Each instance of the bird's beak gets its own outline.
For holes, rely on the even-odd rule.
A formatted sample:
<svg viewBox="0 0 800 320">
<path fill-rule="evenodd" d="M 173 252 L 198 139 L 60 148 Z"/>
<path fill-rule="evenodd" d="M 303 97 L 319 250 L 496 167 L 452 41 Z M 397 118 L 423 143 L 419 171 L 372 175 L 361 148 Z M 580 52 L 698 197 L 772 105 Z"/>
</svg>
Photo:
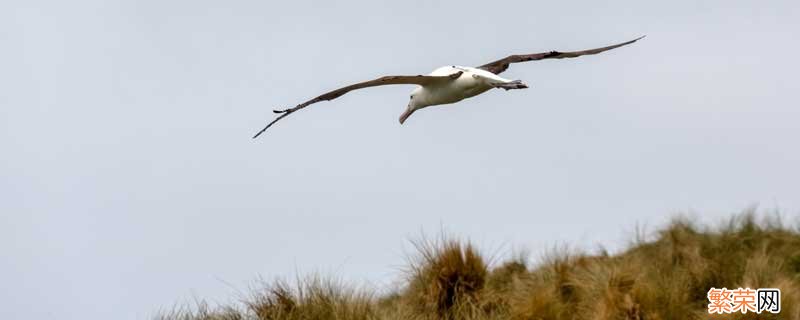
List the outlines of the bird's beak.
<svg viewBox="0 0 800 320">
<path fill-rule="evenodd" d="M 399 120 L 400 124 L 402 125 L 407 119 L 407 118 L 411 116 L 415 110 L 411 104 L 411 102 L 409 102 L 409 103 L 406 110 L 400 115 Z"/>
</svg>

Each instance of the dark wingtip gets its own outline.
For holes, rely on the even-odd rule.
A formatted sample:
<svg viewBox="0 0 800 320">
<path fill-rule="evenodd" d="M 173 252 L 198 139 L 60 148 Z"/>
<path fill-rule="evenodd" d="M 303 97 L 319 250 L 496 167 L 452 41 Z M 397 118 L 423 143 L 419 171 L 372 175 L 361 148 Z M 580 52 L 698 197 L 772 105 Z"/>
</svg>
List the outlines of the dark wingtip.
<svg viewBox="0 0 800 320">
<path fill-rule="evenodd" d="M 282 119 L 292 113 L 299 109 L 296 108 L 288 108 L 290 109 L 280 110 L 273 110 L 274 113 L 282 114 L 276 118 L 266 125 L 265 127 L 252 137 L 252 139 L 255 139 L 268 129 L 274 124 L 278 121 Z"/>
</svg>

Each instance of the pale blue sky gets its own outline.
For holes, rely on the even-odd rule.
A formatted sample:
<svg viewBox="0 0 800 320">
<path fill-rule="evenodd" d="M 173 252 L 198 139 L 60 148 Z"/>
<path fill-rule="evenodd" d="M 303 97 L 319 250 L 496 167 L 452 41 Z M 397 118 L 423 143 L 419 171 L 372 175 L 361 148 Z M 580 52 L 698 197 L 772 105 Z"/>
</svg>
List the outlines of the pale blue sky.
<svg viewBox="0 0 800 320">
<path fill-rule="evenodd" d="M 259 275 L 267 279 L 317 271 L 336 274 L 349 281 L 383 286 L 399 279 L 411 238 L 445 229 L 501 256 L 514 248 L 529 248 L 535 256 L 561 242 L 588 249 L 598 244 L 619 249 L 637 224 L 659 225 L 675 213 L 692 210 L 712 221 L 754 204 L 795 215 L 800 207 L 800 170 L 797 37 L 798 1 L 583 1 L 504 1 L 283 2 L 254 1 L 11 1 L 0 3 L 0 283 L 0 319 L 142 319 L 174 303 L 199 297 L 227 303 Z M 458 104 L 419 111 L 402 127 L 396 122 L 413 87 L 383 87 L 366 90 L 308 108 L 279 123 L 257 141 L 249 138 L 273 117 L 271 108 L 292 105 L 338 86 L 383 75 L 426 73 L 444 64 L 479 65 L 511 53 L 585 49 L 619 42 L 648 34 L 640 43 L 595 56 L 515 65 L 503 76 L 526 81 L 531 89 L 491 92 Z"/>
</svg>

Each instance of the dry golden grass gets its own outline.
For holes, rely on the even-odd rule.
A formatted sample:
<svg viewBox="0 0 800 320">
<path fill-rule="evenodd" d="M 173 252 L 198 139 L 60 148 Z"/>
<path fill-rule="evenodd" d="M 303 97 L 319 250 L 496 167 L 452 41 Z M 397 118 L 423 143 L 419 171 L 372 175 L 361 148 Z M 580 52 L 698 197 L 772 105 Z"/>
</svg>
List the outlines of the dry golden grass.
<svg viewBox="0 0 800 320">
<path fill-rule="evenodd" d="M 322 279 L 318 276 L 303 280 L 298 280 L 296 285 L 292 287 L 284 282 L 278 281 L 257 292 L 245 302 L 248 318 L 263 320 L 341 319 L 365 320 L 377 318 L 375 302 L 371 295 L 363 291 L 349 288 L 334 281 Z"/>
<path fill-rule="evenodd" d="M 410 307 L 412 315 L 416 318 L 425 318 L 429 316 L 439 319 L 450 319 L 456 314 L 472 313 L 478 305 L 487 279 L 488 269 L 483 257 L 469 244 L 462 244 L 454 240 L 443 239 L 438 242 L 426 241 L 417 242 L 418 257 L 412 262 L 408 287 L 402 294 L 403 302 Z"/>
<path fill-rule="evenodd" d="M 557 252 L 532 268 L 524 257 L 516 258 L 490 268 L 486 259 L 468 242 L 445 239 L 416 243 L 418 254 L 411 259 L 406 284 L 391 293 L 377 297 L 367 291 L 349 288 L 339 283 L 313 277 L 291 286 L 281 281 L 268 285 L 239 306 L 209 310 L 203 303 L 195 308 L 179 308 L 156 318 L 168 320 L 365 319 L 477 319 L 606 320 L 767 319 L 800 320 L 800 232 L 795 228 L 789 228 L 775 216 L 759 219 L 751 212 L 735 216 L 720 227 L 696 226 L 687 219 L 677 219 L 653 235 L 652 241 L 639 235 L 626 251 L 616 255 Z M 782 311 L 777 315 L 761 313 L 708 315 L 706 294 L 710 287 L 780 288 Z"/>
</svg>

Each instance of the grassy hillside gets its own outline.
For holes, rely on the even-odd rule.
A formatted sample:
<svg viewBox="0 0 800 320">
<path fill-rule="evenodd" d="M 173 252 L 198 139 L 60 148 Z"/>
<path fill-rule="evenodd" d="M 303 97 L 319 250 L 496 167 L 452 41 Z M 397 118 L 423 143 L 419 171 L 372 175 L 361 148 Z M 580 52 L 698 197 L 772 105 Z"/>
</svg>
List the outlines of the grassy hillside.
<svg viewBox="0 0 800 320">
<path fill-rule="evenodd" d="M 647 319 L 672 320 L 701 319 L 800 319 L 800 232 L 783 224 L 776 218 L 758 219 L 750 213 L 736 216 L 722 226 L 697 226 L 684 219 L 675 221 L 647 239 L 635 239 L 627 250 L 618 255 L 565 253 L 551 257 L 536 265 L 528 265 L 526 259 L 515 259 L 489 267 L 486 259 L 468 243 L 453 240 L 423 241 L 417 245 L 419 253 L 409 267 L 410 271 L 405 285 L 389 295 L 378 295 L 314 276 L 295 284 L 279 282 L 268 285 L 238 305 L 211 310 L 203 305 L 195 308 L 176 310 L 160 315 L 157 319 L 404 319 L 624 319 L 634 320 Z M 781 288 L 782 312 L 777 315 L 761 313 L 710 315 L 706 312 L 708 303 L 706 295 L 710 287 Z"/>
</svg>

